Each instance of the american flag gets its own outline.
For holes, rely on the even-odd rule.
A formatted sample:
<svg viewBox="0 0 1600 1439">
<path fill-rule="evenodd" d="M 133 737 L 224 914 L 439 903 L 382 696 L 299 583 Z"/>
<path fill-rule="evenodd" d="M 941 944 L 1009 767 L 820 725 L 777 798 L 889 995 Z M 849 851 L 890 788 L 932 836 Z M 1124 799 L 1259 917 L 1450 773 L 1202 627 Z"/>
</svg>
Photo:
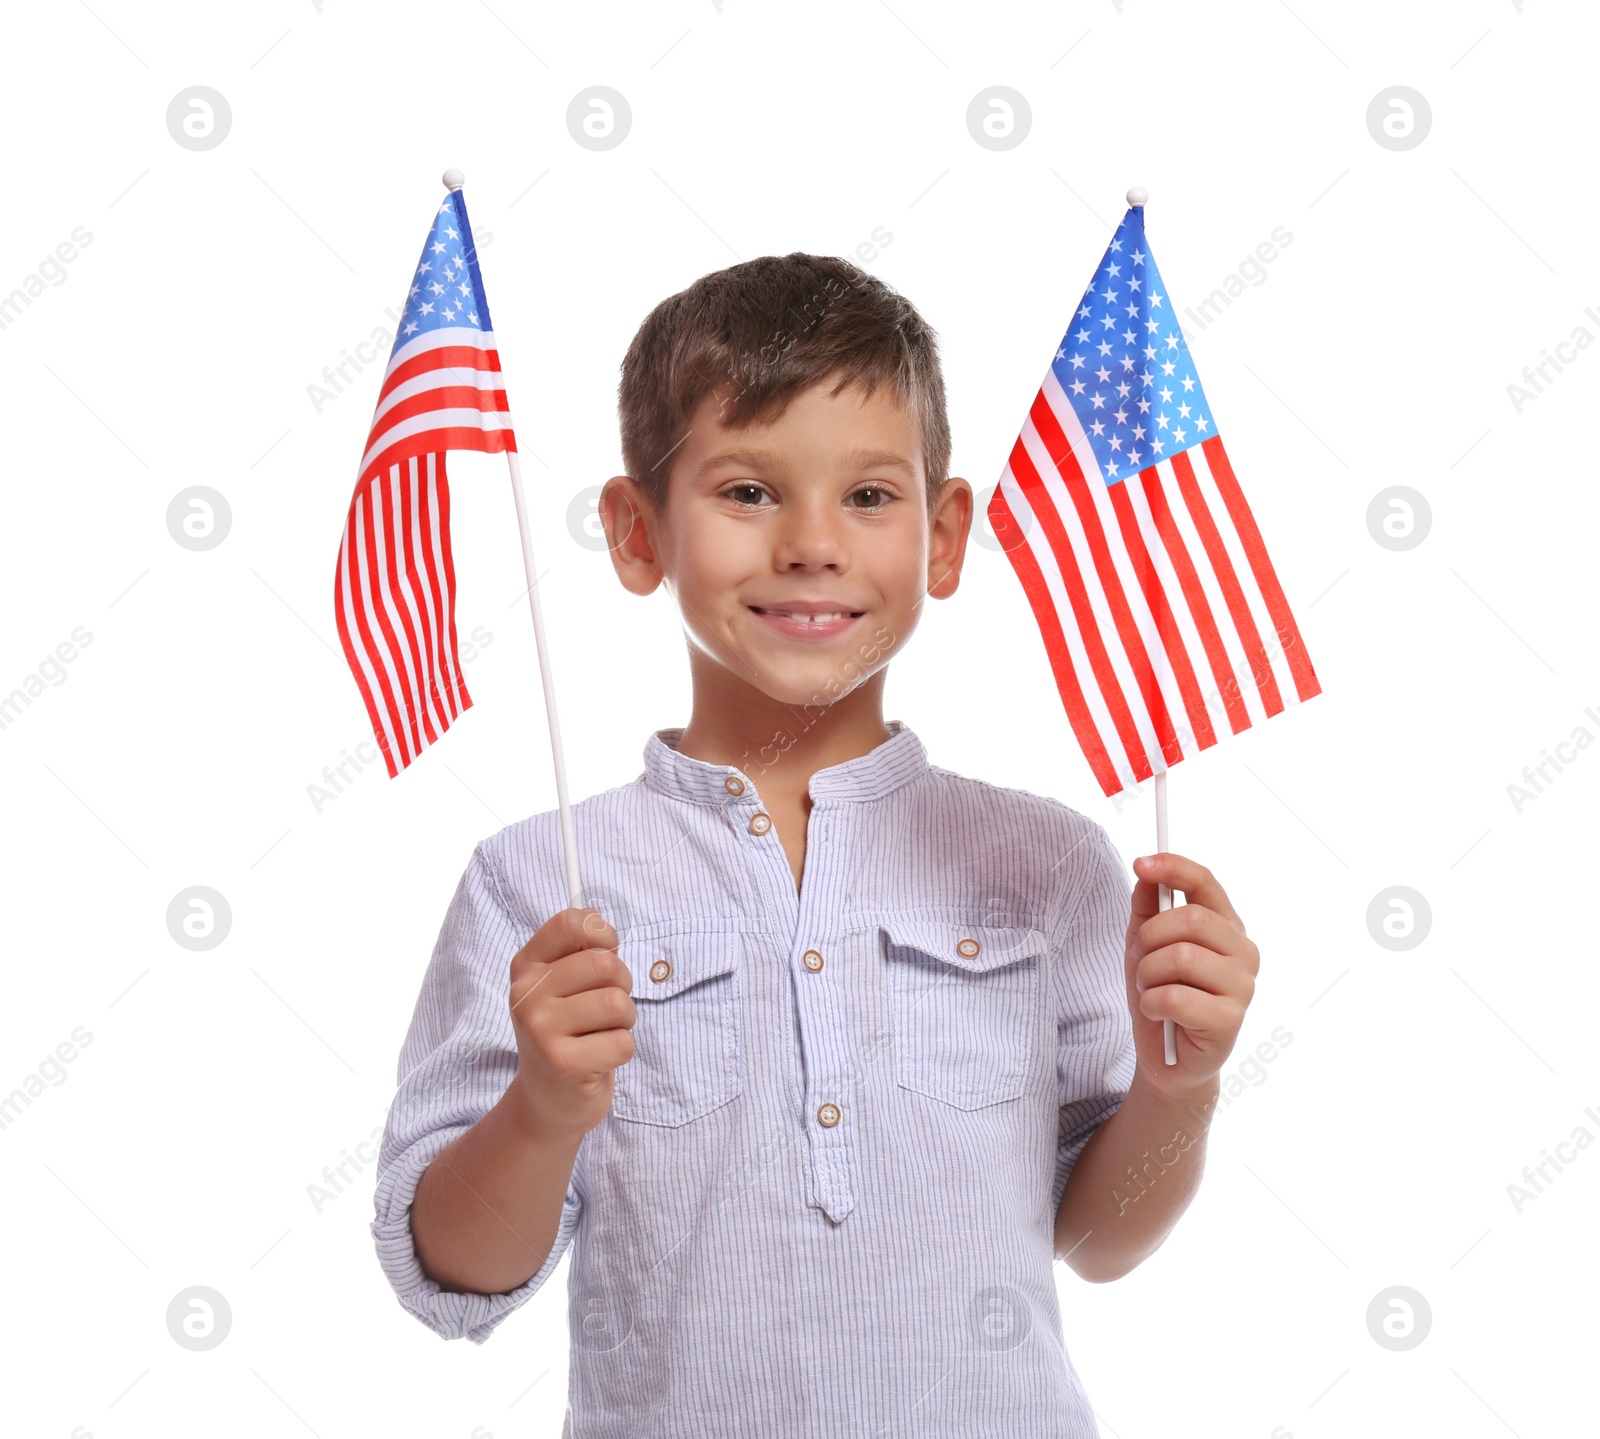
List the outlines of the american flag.
<svg viewBox="0 0 1600 1439">
<path fill-rule="evenodd" d="M 1142 206 L 1131 206 L 1113 237 L 1044 378 L 986 512 L 1033 609 L 1071 726 L 1106 796 L 1114 796 L 1182 760 L 1319 693 L 1320 686 L 1259 531 L 1230 464 L 1169 296 L 1145 240 Z"/>
<path fill-rule="evenodd" d="M 339 635 L 392 779 L 473 704 L 460 669 L 455 622 L 455 578 L 450 539 L 446 454 L 450 449 L 497 452 L 517 449 L 490 318 L 463 195 L 454 189 L 439 208 L 409 287 L 350 505 L 337 563 L 335 605 Z"/>
</svg>

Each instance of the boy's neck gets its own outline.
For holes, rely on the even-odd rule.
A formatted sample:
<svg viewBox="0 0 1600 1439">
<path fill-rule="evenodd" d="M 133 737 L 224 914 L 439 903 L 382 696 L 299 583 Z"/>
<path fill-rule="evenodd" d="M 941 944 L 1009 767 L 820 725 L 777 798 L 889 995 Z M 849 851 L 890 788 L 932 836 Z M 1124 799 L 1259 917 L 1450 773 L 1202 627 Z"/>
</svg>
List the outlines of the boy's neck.
<svg viewBox="0 0 1600 1439">
<path fill-rule="evenodd" d="M 692 715 L 676 747 L 681 754 L 713 763 L 735 765 L 744 771 L 769 800 L 786 794 L 807 802 L 810 777 L 817 771 L 863 755 L 893 737 L 882 717 L 882 695 L 887 666 L 835 702 L 786 705 L 749 686 L 733 687 L 696 674 Z"/>
</svg>

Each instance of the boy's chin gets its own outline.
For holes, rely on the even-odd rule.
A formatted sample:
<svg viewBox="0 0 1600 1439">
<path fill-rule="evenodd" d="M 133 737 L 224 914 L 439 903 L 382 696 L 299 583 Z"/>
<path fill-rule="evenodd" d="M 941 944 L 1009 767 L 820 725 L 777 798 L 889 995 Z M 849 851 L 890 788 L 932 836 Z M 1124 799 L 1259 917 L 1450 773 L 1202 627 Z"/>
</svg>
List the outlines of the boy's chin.
<svg viewBox="0 0 1600 1439">
<path fill-rule="evenodd" d="M 858 660 L 852 662 L 849 656 L 842 656 L 837 663 L 830 663 L 819 655 L 816 661 L 776 671 L 769 665 L 754 664 L 755 675 L 745 670 L 745 678 L 752 686 L 777 704 L 793 708 L 806 706 L 825 707 L 844 698 L 866 677 Z"/>
</svg>

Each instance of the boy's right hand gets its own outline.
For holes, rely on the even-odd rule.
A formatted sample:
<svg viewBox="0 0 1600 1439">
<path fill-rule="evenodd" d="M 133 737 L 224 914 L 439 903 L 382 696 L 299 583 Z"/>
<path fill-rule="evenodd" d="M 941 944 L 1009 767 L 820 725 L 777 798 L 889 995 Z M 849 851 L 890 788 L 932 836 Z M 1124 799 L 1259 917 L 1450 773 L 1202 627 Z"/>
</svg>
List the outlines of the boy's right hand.
<svg viewBox="0 0 1600 1439">
<path fill-rule="evenodd" d="M 631 994 L 632 975 L 617 953 L 617 931 L 594 910 L 568 907 L 550 918 L 513 957 L 510 967 L 510 1006 L 519 1055 L 518 1071 L 512 1082 L 521 1095 L 521 1108 L 540 1135 L 579 1138 L 604 1120 L 611 1106 L 615 1070 L 633 1056 L 636 1009 Z"/>
</svg>

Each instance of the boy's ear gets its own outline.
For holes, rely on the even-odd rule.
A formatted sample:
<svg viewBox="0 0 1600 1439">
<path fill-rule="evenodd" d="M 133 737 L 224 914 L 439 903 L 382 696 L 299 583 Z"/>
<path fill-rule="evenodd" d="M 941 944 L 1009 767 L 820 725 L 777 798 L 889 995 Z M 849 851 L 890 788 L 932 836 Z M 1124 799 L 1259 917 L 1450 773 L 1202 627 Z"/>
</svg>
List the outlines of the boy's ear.
<svg viewBox="0 0 1600 1439">
<path fill-rule="evenodd" d="M 927 594 L 941 600 L 953 595 L 958 587 L 974 510 L 973 489 L 965 478 L 950 476 L 939 494 L 931 524 Z"/>
<path fill-rule="evenodd" d="M 624 587 L 636 595 L 648 595 L 662 582 L 663 574 L 657 562 L 654 532 L 655 516 L 642 489 L 632 477 L 618 474 L 607 481 L 599 496 L 598 509 L 613 565 Z"/>
</svg>

